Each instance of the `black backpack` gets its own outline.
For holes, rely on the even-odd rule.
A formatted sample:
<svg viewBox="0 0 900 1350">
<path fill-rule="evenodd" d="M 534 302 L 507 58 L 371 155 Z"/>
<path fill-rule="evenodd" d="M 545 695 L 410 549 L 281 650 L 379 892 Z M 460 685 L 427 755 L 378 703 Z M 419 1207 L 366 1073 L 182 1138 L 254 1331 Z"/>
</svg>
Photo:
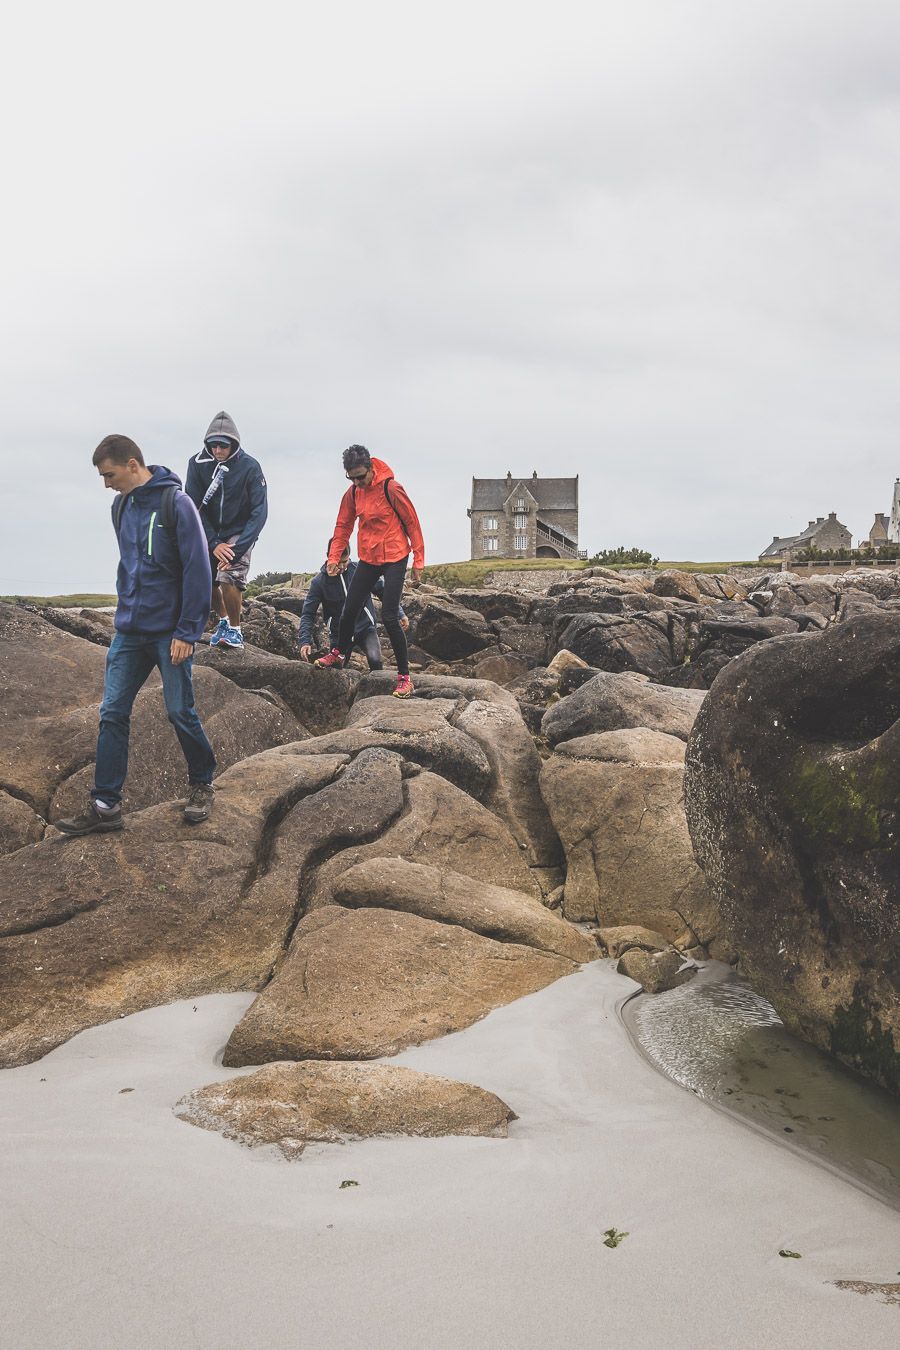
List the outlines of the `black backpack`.
<svg viewBox="0 0 900 1350">
<path fill-rule="evenodd" d="M 176 512 L 176 499 L 181 490 L 172 484 L 163 489 L 158 514 L 158 524 L 167 530 L 173 532 L 175 545 L 177 551 L 177 534 L 175 534 Z M 112 504 L 111 512 L 113 525 L 118 538 L 121 518 L 126 499 L 126 494 L 117 494 Z"/>
</svg>

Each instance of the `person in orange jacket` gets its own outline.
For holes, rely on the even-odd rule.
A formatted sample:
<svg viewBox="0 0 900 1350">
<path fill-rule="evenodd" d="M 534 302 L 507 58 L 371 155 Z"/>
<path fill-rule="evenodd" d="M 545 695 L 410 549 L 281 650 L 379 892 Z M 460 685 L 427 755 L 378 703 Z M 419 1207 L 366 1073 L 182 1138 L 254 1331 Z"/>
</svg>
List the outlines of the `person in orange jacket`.
<svg viewBox="0 0 900 1350">
<path fill-rule="evenodd" d="M 398 611 L 410 553 L 414 556 L 409 579 L 417 585 L 424 565 L 424 541 L 415 508 L 389 466 L 360 445 L 350 445 L 343 453 L 344 470 L 351 484 L 342 499 L 325 567 L 329 576 L 337 575 L 342 554 L 359 520 L 357 543 L 358 562 L 343 608 L 337 646 L 314 663 L 321 668 L 341 669 L 350 658 L 356 620 L 378 578 L 383 576 L 382 621 L 390 640 L 397 664 L 398 676 L 393 696 L 407 698 L 414 692 L 409 672 L 407 643 Z"/>
</svg>

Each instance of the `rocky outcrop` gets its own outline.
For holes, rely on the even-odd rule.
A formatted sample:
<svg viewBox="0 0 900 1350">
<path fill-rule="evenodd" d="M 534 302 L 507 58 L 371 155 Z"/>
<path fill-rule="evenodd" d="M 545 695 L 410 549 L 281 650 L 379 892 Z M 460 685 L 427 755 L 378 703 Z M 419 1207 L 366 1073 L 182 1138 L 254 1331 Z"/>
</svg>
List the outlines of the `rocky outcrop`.
<svg viewBox="0 0 900 1350">
<path fill-rule="evenodd" d="M 379 1136 L 507 1136 L 509 1122 L 517 1117 L 497 1096 L 478 1087 L 394 1065 L 319 1062 L 270 1064 L 250 1074 L 203 1087 L 187 1095 L 175 1106 L 175 1114 L 185 1121 L 250 1146 L 278 1145 L 287 1158 L 297 1157 L 309 1142 L 339 1142 Z"/>
<path fill-rule="evenodd" d="M 199 668 L 194 675 L 195 702 L 206 732 L 215 749 L 218 775 L 234 764 L 271 747 L 308 738 L 308 734 L 279 698 L 245 691 L 219 673 L 209 668 Z M 136 699 L 132 714 L 129 747 L 129 773 L 122 806 L 128 811 L 140 810 L 147 806 L 185 796 L 188 790 L 185 761 L 166 713 L 159 675 L 154 672 Z M 77 728 L 84 748 L 90 747 L 89 763 L 57 785 L 50 803 L 49 820 L 54 821 L 80 810 L 94 783 L 94 754 L 97 729 L 98 707 L 90 707 Z"/>
<path fill-rule="evenodd" d="M 723 929 L 750 979 L 792 1029 L 894 1092 L 900 1092 L 900 635 L 896 615 L 872 609 L 823 631 L 761 643 L 721 673 L 700 712 L 688 748 L 686 788 L 687 812 L 696 853 L 718 901 Z"/>
<path fill-rule="evenodd" d="M 268 976 L 293 926 L 297 901 L 296 870 L 280 868 L 275 843 L 278 823 L 305 797 L 332 782 L 346 757 L 304 756 L 280 747 L 239 763 L 220 777 L 213 818 L 199 826 L 186 826 L 175 803 L 164 803 L 133 815 L 123 833 L 70 840 L 58 835 L 0 859 L 0 1066 L 29 1063 L 82 1029 L 140 1009 L 199 994 L 257 988 Z"/>
<path fill-rule="evenodd" d="M 270 691 L 278 696 L 302 726 L 314 736 L 342 728 L 360 678 L 355 671 L 321 670 L 301 660 L 291 660 L 248 645 L 243 653 L 223 652 L 220 648 L 198 647 L 194 659 L 194 669 L 209 666 L 242 688 L 252 692 Z"/>
<path fill-rule="evenodd" d="M 423 608 L 416 622 L 413 635 L 414 641 L 430 655 L 438 660 L 457 661 L 496 644 L 496 639 L 482 614 L 449 601 L 430 600 Z"/>
<path fill-rule="evenodd" d="M 333 888 L 334 901 L 347 908 L 384 908 L 418 915 L 423 918 L 457 925 L 497 940 L 528 945 L 579 962 L 590 962 L 598 957 L 596 943 L 587 935 L 552 914 L 531 895 L 482 882 L 446 869 L 388 857 L 363 862 L 343 871 Z"/>
<path fill-rule="evenodd" d="M 716 911 L 704 879 L 693 858 L 681 800 L 685 745 L 678 738 L 642 728 L 591 735 L 564 742 L 544 765 L 539 784 L 568 858 L 563 910 L 568 919 L 595 921 L 603 927 L 632 924 L 654 929 L 680 946 L 710 945 L 719 930 Z"/>
<path fill-rule="evenodd" d="M 347 910 L 333 905 L 309 914 L 298 925 L 286 960 L 234 1030 L 225 1049 L 223 1063 L 229 1067 L 286 1059 L 373 1059 L 471 1025 L 493 1009 L 546 986 L 575 968 L 569 960 L 517 944 L 496 942 L 455 925 L 423 919 L 413 914 L 380 909 Z"/>
<path fill-rule="evenodd" d="M 675 736 L 686 742 L 705 695 L 703 691 L 675 688 L 653 684 L 633 673 L 604 673 L 593 676 L 590 680 L 550 709 L 544 716 L 541 727 L 542 734 L 551 746 L 589 734 L 633 728 L 644 728 Z"/>
</svg>

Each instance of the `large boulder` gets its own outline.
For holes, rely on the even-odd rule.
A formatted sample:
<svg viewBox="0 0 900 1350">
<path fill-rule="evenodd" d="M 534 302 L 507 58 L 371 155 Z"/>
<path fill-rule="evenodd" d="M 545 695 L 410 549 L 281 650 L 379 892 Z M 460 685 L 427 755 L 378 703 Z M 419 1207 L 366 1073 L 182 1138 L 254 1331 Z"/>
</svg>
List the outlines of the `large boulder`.
<svg viewBox="0 0 900 1350">
<path fill-rule="evenodd" d="M 569 960 L 517 944 L 496 942 L 457 926 L 383 909 L 348 910 L 333 905 L 306 916 L 298 925 L 286 960 L 234 1030 L 226 1046 L 223 1061 L 228 1068 L 285 1059 L 368 1059 L 393 1054 L 404 1048 L 473 1024 L 495 1008 L 542 988 L 577 968 Z"/>
<path fill-rule="evenodd" d="M 219 779 L 213 816 L 200 826 L 186 826 L 175 803 L 161 804 L 132 815 L 124 832 L 68 839 L 56 834 L 0 859 L 0 1067 L 30 1062 L 85 1028 L 157 1004 L 207 993 L 258 988 L 281 953 L 294 921 L 297 899 L 297 868 L 283 865 L 278 852 L 278 823 L 336 777 L 346 757 L 302 756 L 297 746 L 268 750 L 231 768 Z M 321 811 L 310 820 L 315 839 L 327 847 L 326 822 Z"/>
<path fill-rule="evenodd" d="M 352 755 L 376 745 L 394 751 L 410 760 L 443 776 L 479 798 L 487 791 L 492 779 L 491 764 L 479 743 L 464 731 L 451 724 L 449 718 L 456 710 L 456 700 L 425 699 L 415 698 L 402 702 L 390 696 L 376 696 L 356 702 L 345 729 L 309 740 L 304 746 L 307 753 L 346 753 Z"/>
<path fill-rule="evenodd" d="M 323 670 L 298 659 L 293 661 L 248 645 L 243 652 L 225 651 L 203 645 L 195 649 L 194 668 L 210 666 L 245 690 L 254 691 L 270 690 L 279 696 L 301 724 L 315 735 L 341 728 L 361 677 L 354 671 Z"/>
<path fill-rule="evenodd" d="M 317 859 L 315 868 L 304 873 L 300 889 L 302 902 L 307 912 L 334 903 L 335 888 L 349 867 L 374 858 L 397 857 L 464 875 L 478 883 L 495 885 L 541 898 L 540 885 L 504 822 L 462 790 L 435 773 L 425 772 L 395 756 L 398 780 L 402 779 L 402 808 L 380 832 L 359 833 L 356 839 L 347 841 L 342 852 L 333 855 L 328 849 Z M 379 793 L 394 792 L 393 785 L 376 789 Z M 387 751 L 378 751 L 379 755 L 388 757 Z"/>
<path fill-rule="evenodd" d="M 517 1117 L 499 1098 L 481 1088 L 399 1066 L 350 1063 L 271 1063 L 252 1073 L 197 1089 L 176 1103 L 175 1114 L 183 1120 L 251 1146 L 277 1144 L 287 1158 L 296 1157 L 309 1142 L 339 1142 L 379 1136 L 507 1136 L 509 1122 Z"/>
<path fill-rule="evenodd" d="M 588 734 L 642 727 L 686 740 L 705 696 L 705 692 L 652 684 L 633 673 L 604 672 L 594 676 L 574 692 L 549 709 L 543 719 L 541 729 L 543 735 L 551 746 Z"/>
<path fill-rule="evenodd" d="M 435 599 L 430 601 L 423 607 L 415 626 L 414 639 L 418 646 L 439 660 L 451 662 L 460 660 L 488 647 L 496 646 L 496 638 L 483 615 L 478 612 L 450 602 Z"/>
<path fill-rule="evenodd" d="M 721 674 L 700 712 L 688 748 L 686 786 L 688 819 L 698 859 L 717 898 L 724 932 L 739 954 L 749 980 L 771 1001 L 789 1027 L 895 1093 L 900 1092 L 900 661 L 900 628 L 896 615 L 871 611 L 823 631 L 758 644 Z"/>
<path fill-rule="evenodd" d="M 102 647 L 60 629 L 34 613 L 0 601 L 0 781 L 5 791 L 45 818 L 55 786 L 92 757 L 96 741 L 96 706 L 102 694 L 106 653 Z"/>
<path fill-rule="evenodd" d="M 335 901 L 349 908 L 387 908 L 461 926 L 494 939 L 524 944 L 580 962 L 595 960 L 599 953 L 593 940 L 549 911 L 531 895 L 480 882 L 452 871 L 390 857 L 369 860 L 343 871 L 334 888 Z"/>
<path fill-rule="evenodd" d="M 588 613 L 575 616 L 561 632 L 556 646 L 566 648 L 597 669 L 611 671 L 631 670 L 650 675 L 663 672 L 679 661 L 680 657 L 673 649 L 670 633 L 669 616 L 665 613 L 640 613 L 624 616 L 609 614 Z"/>
<path fill-rule="evenodd" d="M 485 804 L 505 821 L 532 869 L 557 869 L 563 861 L 559 839 L 551 823 L 538 787 L 541 762 L 518 708 L 472 699 L 456 718 L 456 728 L 476 741 L 487 757 L 491 767 L 491 782 L 483 798 Z M 553 886 L 561 879 L 553 875 Z"/>
<path fill-rule="evenodd" d="M 566 852 L 568 867 L 564 896 L 564 915 L 573 920 L 593 920 L 602 926 L 639 925 L 655 930 L 680 946 L 708 945 L 716 935 L 719 922 L 705 881 L 693 858 L 682 801 L 685 744 L 678 738 L 642 728 L 589 735 L 562 743 L 541 771 L 540 787 Z"/>
</svg>

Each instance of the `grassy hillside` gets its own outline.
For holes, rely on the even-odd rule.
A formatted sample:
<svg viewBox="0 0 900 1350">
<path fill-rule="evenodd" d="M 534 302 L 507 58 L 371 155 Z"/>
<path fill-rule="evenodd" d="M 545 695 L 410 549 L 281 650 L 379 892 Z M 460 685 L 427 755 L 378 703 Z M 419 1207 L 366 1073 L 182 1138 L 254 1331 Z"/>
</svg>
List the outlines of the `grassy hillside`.
<svg viewBox="0 0 900 1350">
<path fill-rule="evenodd" d="M 39 606 L 50 606 L 62 608 L 93 608 L 115 606 L 117 599 L 115 595 L 109 595 L 85 593 L 68 595 L 46 596 L 17 595 L 13 596 L 0 596 L 0 600 L 12 603 L 23 602 Z"/>
<path fill-rule="evenodd" d="M 484 559 L 426 566 L 424 573 L 425 580 L 449 590 L 461 587 L 482 588 L 489 574 L 506 571 L 514 572 L 538 570 L 566 573 L 586 569 L 590 564 L 585 560 L 574 560 L 563 563 L 554 559 L 494 560 Z M 658 561 L 653 570 L 661 571 L 675 568 L 690 572 L 723 573 L 740 566 L 762 566 L 754 560 L 748 563 L 738 562 L 715 562 L 707 563 Z M 624 564 L 609 569 L 619 571 L 650 570 L 649 566 Z"/>
</svg>

